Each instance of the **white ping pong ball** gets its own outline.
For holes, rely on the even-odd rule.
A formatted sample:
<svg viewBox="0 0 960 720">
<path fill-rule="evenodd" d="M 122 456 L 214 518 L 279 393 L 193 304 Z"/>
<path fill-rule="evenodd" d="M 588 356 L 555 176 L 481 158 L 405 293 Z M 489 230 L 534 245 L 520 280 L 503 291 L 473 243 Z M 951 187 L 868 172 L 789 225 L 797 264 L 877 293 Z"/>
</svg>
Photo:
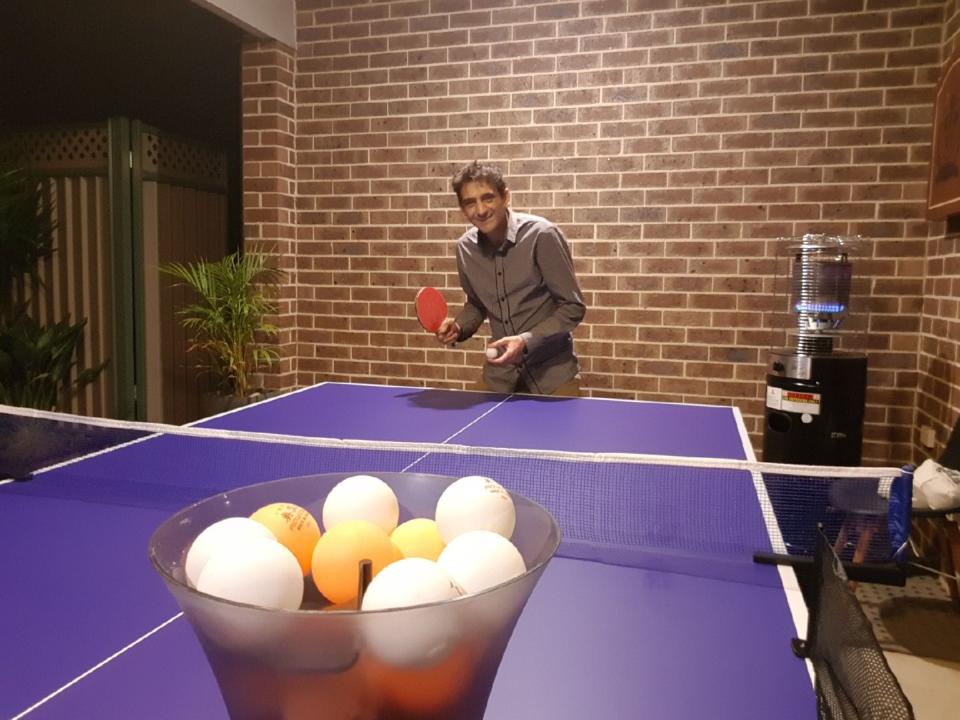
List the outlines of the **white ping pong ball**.
<svg viewBox="0 0 960 720">
<path fill-rule="evenodd" d="M 192 587 L 196 587 L 202 571 L 213 553 L 222 546 L 229 546 L 238 539 L 246 537 L 261 537 L 275 541 L 275 537 L 271 531 L 261 523 L 255 521 L 245 517 L 230 517 L 214 523 L 203 530 L 195 539 L 191 545 L 186 557 L 185 566 L 185 573 L 188 582 Z"/>
<path fill-rule="evenodd" d="M 323 504 L 322 513 L 323 526 L 327 532 L 342 522 L 361 520 L 369 522 L 379 527 L 389 535 L 397 526 L 399 518 L 399 505 L 395 492 L 383 481 L 371 475 L 354 475 L 339 482 L 328 494 Z"/>
<path fill-rule="evenodd" d="M 486 357 L 489 359 L 496 359 L 500 355 L 498 347 L 488 347 L 485 351 Z"/>
<path fill-rule="evenodd" d="M 499 534 L 508 539 L 512 536 L 516 520 L 515 506 L 509 492 L 498 483 L 490 478 L 482 476 L 466 476 L 449 485 L 443 492 L 437 502 L 435 517 L 439 531 L 444 542 L 448 544 L 457 536 L 474 530 L 488 530 Z"/>
<path fill-rule="evenodd" d="M 456 599 L 463 594 L 462 589 L 433 561 L 422 558 L 405 558 L 386 567 L 370 582 L 361 604 L 363 612 L 405 607 L 403 614 L 395 612 L 360 614 L 366 646 L 381 660 L 395 667 L 412 668 L 423 666 L 434 666 L 449 655 L 462 639 L 462 619 L 454 603 L 442 602 Z M 416 607 L 429 603 L 440 603 Z"/>
<path fill-rule="evenodd" d="M 411 557 L 397 561 L 387 566 L 373 578 L 363 596 L 362 607 L 363 611 L 405 607 L 455 599 L 463 594 L 462 590 L 438 563 L 424 558 Z"/>
<path fill-rule="evenodd" d="M 227 600 L 273 609 L 296 610 L 301 604 L 304 590 L 303 577 L 299 562 L 290 550 L 274 540 L 261 537 L 243 537 L 228 545 L 222 546 L 211 555 L 198 580 L 197 590 Z"/>
<path fill-rule="evenodd" d="M 526 567 L 520 552 L 509 540 L 494 532 L 482 530 L 465 533 L 454 538 L 441 553 L 436 563 L 468 594 L 478 592 L 505 582 L 526 572 Z"/>
</svg>

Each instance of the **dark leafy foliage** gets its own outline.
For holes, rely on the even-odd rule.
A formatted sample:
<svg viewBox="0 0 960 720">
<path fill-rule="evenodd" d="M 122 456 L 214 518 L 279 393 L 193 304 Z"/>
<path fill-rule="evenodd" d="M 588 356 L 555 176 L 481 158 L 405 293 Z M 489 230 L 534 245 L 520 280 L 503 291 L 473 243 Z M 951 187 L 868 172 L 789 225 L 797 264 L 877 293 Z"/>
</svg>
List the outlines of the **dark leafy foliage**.
<svg viewBox="0 0 960 720">
<path fill-rule="evenodd" d="M 77 366 L 76 351 L 81 344 L 86 321 L 72 324 L 68 318 L 47 326 L 41 325 L 24 311 L 0 327 L 0 403 L 24 407 L 47 409 L 55 406 L 62 392 L 75 392 L 96 378 L 107 364 L 79 370 L 71 380 L 71 376 Z"/>
<path fill-rule="evenodd" d="M 0 293 L 0 308 L 4 317 L 11 317 L 18 312 L 15 291 L 27 281 L 38 282 L 38 262 L 52 254 L 54 225 L 50 216 L 50 209 L 44 204 L 39 184 L 19 168 L 0 166 Z"/>
<path fill-rule="evenodd" d="M 71 324 L 69 317 L 45 326 L 31 316 L 29 301 L 24 299 L 24 287 L 42 287 L 39 276 L 39 263 L 54 253 L 54 228 L 51 208 L 42 195 L 39 182 L 17 167 L 0 164 L 0 403 L 49 410 L 61 400 L 69 399 L 97 377 L 107 363 L 94 368 L 78 369 L 77 350 L 81 347 L 86 319 Z"/>
</svg>

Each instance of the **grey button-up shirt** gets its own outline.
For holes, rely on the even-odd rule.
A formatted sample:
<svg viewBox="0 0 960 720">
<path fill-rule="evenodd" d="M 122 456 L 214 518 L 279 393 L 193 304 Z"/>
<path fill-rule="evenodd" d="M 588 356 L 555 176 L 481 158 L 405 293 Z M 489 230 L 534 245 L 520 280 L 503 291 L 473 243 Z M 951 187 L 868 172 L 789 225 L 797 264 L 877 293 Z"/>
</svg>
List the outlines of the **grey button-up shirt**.
<svg viewBox="0 0 960 720">
<path fill-rule="evenodd" d="M 485 363 L 484 378 L 490 389 L 505 392 L 513 391 L 521 377 L 531 392 L 549 393 L 576 376 L 578 369 L 571 332 L 585 316 L 585 307 L 575 274 L 568 244 L 558 227 L 544 218 L 509 210 L 507 236 L 498 250 L 474 227 L 458 240 L 457 260 L 460 282 L 467 298 L 462 310 L 455 319 L 461 329 L 459 340 L 464 340 L 476 333 L 485 318 L 489 318 L 493 340 L 518 334 L 526 340 L 525 360 L 519 365 L 500 367 Z"/>
</svg>

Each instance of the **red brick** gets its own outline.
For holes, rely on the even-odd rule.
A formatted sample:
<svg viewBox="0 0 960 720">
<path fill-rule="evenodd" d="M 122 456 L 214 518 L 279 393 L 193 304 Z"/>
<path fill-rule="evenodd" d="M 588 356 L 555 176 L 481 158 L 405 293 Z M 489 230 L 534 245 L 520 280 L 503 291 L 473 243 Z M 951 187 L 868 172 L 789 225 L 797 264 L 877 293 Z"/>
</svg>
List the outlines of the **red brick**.
<svg viewBox="0 0 960 720">
<path fill-rule="evenodd" d="M 301 29 L 300 58 L 258 42 L 245 53 L 244 143 L 270 148 L 268 155 L 246 152 L 247 238 L 287 242 L 301 285 L 284 310 L 290 361 L 276 382 L 338 378 L 458 387 L 475 379 L 477 365 L 468 352 L 446 353 L 427 345 L 405 303 L 413 284 L 430 279 L 458 295 L 453 243 L 465 225 L 450 196 L 448 178 L 460 162 L 483 156 L 503 163 L 514 191 L 514 205 L 558 220 L 568 236 L 591 310 L 577 335 L 588 393 L 657 399 L 661 392 L 741 404 L 755 441 L 759 436 L 766 331 L 752 329 L 769 300 L 761 280 L 770 276 L 771 238 L 815 229 L 869 234 L 880 257 L 864 269 L 874 277 L 913 280 L 935 272 L 929 284 L 878 295 L 883 318 L 922 317 L 925 337 L 956 335 L 960 281 L 942 272 L 960 273 L 958 242 L 928 262 L 920 260 L 931 231 L 922 218 L 929 156 L 930 104 L 941 42 L 933 10 L 877 0 L 855 13 L 819 0 L 813 9 L 827 14 L 806 18 L 806 0 L 707 5 L 669 0 L 595 0 L 518 6 L 496 0 L 449 4 L 415 1 L 351 6 L 297 13 L 312 23 Z M 898 388 L 921 382 L 905 359 L 918 352 L 917 331 L 896 329 L 879 337 L 876 380 Z M 725 374 L 722 379 L 682 378 L 692 369 L 652 365 L 630 365 L 671 359 L 710 347 L 707 364 Z M 334 298 L 351 323 L 303 343 L 293 328 L 309 328 L 313 317 L 330 317 Z M 884 425 L 891 396 L 870 403 L 870 429 Z M 353 357 L 320 347 L 337 342 L 357 343 Z M 682 296 L 684 307 L 625 308 L 629 302 L 677 303 Z M 511 39 L 496 30 L 520 22 L 525 34 Z M 371 305 L 370 290 L 398 293 Z M 341 14 L 325 26 L 316 21 L 324 13 Z M 696 336 L 698 327 L 726 336 Z M 302 353 L 299 374 L 291 360 Z"/>
</svg>

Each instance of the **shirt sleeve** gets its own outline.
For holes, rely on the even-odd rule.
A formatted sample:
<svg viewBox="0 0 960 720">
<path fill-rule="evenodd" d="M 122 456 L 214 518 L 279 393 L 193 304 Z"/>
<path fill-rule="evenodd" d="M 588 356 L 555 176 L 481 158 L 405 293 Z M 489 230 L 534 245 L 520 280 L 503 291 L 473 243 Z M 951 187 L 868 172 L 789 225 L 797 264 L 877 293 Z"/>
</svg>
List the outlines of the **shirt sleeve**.
<svg viewBox="0 0 960 720">
<path fill-rule="evenodd" d="M 458 248 L 458 271 L 460 284 L 466 296 L 466 300 L 462 309 L 456 316 L 455 321 L 461 329 L 457 341 L 463 341 L 473 336 L 482 324 L 486 317 L 486 311 L 475 292 L 464 269 L 462 253 Z"/>
<path fill-rule="evenodd" d="M 541 343 L 553 336 L 572 332 L 584 318 L 586 309 L 575 273 L 569 247 L 559 228 L 552 226 L 540 231 L 537 238 L 536 253 L 536 261 L 542 275 L 544 284 L 556 305 L 554 312 L 549 315 L 528 331 L 521 335 L 525 340 L 528 352 L 535 352 Z"/>
</svg>

